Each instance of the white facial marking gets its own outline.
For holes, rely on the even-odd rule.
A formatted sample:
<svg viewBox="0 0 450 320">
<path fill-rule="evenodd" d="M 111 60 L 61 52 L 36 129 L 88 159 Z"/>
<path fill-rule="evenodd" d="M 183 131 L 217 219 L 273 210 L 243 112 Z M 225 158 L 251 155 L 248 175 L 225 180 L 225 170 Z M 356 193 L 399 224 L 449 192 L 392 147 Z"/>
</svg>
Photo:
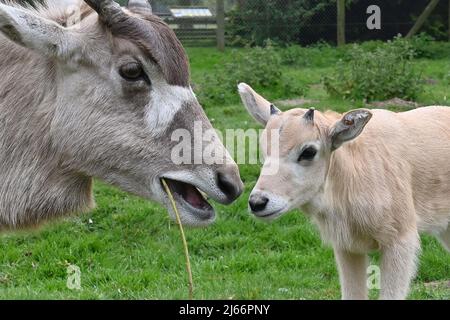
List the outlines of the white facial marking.
<svg viewBox="0 0 450 320">
<path fill-rule="evenodd" d="M 147 124 L 153 134 L 158 135 L 164 132 L 170 124 L 177 113 L 182 107 L 183 105 L 191 102 L 196 104 L 196 98 L 191 88 L 186 88 L 178 86 L 172 86 L 167 84 L 155 83 L 152 88 L 151 100 L 149 104 L 146 108 L 146 115 L 145 115 Z"/>
</svg>

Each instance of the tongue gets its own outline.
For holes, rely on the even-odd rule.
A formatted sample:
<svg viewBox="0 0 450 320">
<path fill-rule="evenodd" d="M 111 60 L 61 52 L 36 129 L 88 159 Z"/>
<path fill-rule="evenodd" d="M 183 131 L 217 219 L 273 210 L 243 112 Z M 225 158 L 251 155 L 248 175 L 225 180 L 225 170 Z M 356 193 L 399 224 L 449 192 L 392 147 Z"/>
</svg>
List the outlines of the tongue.
<svg viewBox="0 0 450 320">
<path fill-rule="evenodd" d="M 203 198 L 199 192 L 193 187 L 188 187 L 186 191 L 184 197 L 187 202 L 193 206 L 197 208 L 202 208 L 205 206 L 205 202 Z"/>
</svg>

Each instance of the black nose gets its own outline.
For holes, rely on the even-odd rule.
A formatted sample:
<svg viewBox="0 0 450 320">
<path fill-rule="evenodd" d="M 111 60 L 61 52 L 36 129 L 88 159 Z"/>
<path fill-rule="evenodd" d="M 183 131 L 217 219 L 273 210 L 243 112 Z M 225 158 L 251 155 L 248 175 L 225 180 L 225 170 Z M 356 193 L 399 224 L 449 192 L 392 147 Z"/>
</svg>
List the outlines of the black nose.
<svg viewBox="0 0 450 320">
<path fill-rule="evenodd" d="M 252 211 L 253 212 L 258 212 L 262 211 L 266 208 L 267 204 L 269 201 L 269 199 L 263 196 L 257 195 L 253 195 L 250 197 L 249 204 Z"/>
<path fill-rule="evenodd" d="M 243 191 L 243 187 L 242 182 L 239 177 L 234 174 L 229 174 L 221 172 L 218 172 L 217 177 L 217 182 L 219 189 L 227 196 L 229 204 L 235 200 L 241 195 Z"/>
</svg>

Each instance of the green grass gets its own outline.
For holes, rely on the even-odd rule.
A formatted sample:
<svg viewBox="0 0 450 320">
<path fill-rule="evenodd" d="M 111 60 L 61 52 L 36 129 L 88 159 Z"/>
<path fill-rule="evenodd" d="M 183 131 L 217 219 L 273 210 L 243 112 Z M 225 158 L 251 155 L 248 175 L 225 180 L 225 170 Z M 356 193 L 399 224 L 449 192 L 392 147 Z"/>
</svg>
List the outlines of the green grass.
<svg viewBox="0 0 450 320">
<path fill-rule="evenodd" d="M 31 232 L 0 235 L 0 298 L 23 299 L 187 299 L 187 284 L 182 247 L 177 226 L 170 222 L 165 209 L 97 182 L 95 188 L 98 207 L 92 213 L 66 219 Z M 291 212 L 270 225 L 255 220 L 247 212 L 248 195 L 255 183 L 259 173 L 259 166 L 243 165 L 240 170 L 246 186 L 246 193 L 234 204 L 228 207 L 217 205 L 218 219 L 216 224 L 207 229 L 187 230 L 195 284 L 195 299 L 340 299 L 338 277 L 331 248 L 323 246 L 316 228 L 299 212 Z M 424 236 L 420 267 L 410 295 L 410 299 L 450 299 L 449 289 L 443 286 L 429 286 L 428 283 L 442 283 L 450 280 L 450 256 L 432 237 Z M 306 98 L 318 101 L 313 104 L 316 108 L 344 111 L 361 105 L 357 103 L 329 98 L 320 84 L 320 78 L 333 68 L 333 49 L 327 49 L 323 57 L 318 57 L 305 67 L 287 67 L 283 71 L 312 86 Z M 442 60 L 417 60 L 417 67 L 423 68 L 425 77 L 438 80 L 438 84 L 429 84 L 417 100 L 425 104 L 448 104 L 449 83 L 445 79 L 450 69 L 450 59 Z M 208 115 L 217 129 L 258 127 L 239 104 L 207 109 Z M 223 54 L 208 48 L 189 48 L 194 82 L 229 57 L 229 51 Z M 69 290 L 66 286 L 68 264 L 76 264 L 82 270 L 82 290 Z"/>
</svg>

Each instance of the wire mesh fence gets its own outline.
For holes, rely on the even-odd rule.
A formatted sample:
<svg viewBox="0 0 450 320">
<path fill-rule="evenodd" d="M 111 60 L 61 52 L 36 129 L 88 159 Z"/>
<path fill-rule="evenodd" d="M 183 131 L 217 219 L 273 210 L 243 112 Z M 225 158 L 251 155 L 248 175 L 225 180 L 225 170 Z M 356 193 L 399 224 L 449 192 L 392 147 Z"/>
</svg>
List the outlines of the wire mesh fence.
<svg viewBox="0 0 450 320">
<path fill-rule="evenodd" d="M 226 16 L 225 24 L 227 45 L 261 44 L 268 39 L 283 43 L 295 43 L 307 45 L 322 41 L 336 44 L 338 27 L 337 10 L 337 0 L 222 0 L 225 6 Z M 430 2 L 437 2 L 430 15 L 419 31 L 427 33 L 437 40 L 450 40 L 450 0 L 342 0 L 345 4 L 345 35 L 348 42 L 358 42 L 370 40 L 384 40 L 391 39 L 399 34 L 406 35 Z M 190 42 L 196 44 L 212 44 L 216 42 L 217 21 L 216 16 L 217 0 L 151 0 L 154 13 L 160 16 L 172 27 L 183 42 Z M 367 21 L 370 16 L 367 12 L 367 8 L 374 5 L 380 7 L 380 28 L 369 30 L 367 26 Z M 42 2 L 46 0 L 12 0 L 18 2 Z M 128 0 L 115 0 L 124 6 Z M 204 9 L 209 13 L 205 14 L 200 9 Z"/>
<path fill-rule="evenodd" d="M 336 0 L 225 0 L 226 16 L 226 32 L 228 44 L 261 44 L 267 39 L 281 42 L 297 43 L 306 45 L 324 41 L 330 43 L 336 43 L 337 31 L 337 11 Z M 390 39 L 399 34 L 406 35 L 431 0 L 345 0 L 345 32 L 347 41 L 352 42 L 371 40 L 385 40 Z M 447 40 L 449 36 L 449 0 L 440 0 L 420 31 L 426 32 L 438 40 Z M 213 18 L 204 23 L 197 17 L 189 17 L 193 21 L 191 28 L 180 26 L 174 26 L 182 39 L 201 40 L 214 40 L 215 32 L 215 23 Z M 214 17 L 216 9 L 216 0 L 152 0 L 153 5 L 157 14 L 170 21 L 170 9 L 181 5 L 189 7 L 207 7 Z M 367 21 L 370 16 L 366 10 L 373 5 L 379 6 L 380 10 L 381 28 L 369 30 L 367 26 Z"/>
</svg>

